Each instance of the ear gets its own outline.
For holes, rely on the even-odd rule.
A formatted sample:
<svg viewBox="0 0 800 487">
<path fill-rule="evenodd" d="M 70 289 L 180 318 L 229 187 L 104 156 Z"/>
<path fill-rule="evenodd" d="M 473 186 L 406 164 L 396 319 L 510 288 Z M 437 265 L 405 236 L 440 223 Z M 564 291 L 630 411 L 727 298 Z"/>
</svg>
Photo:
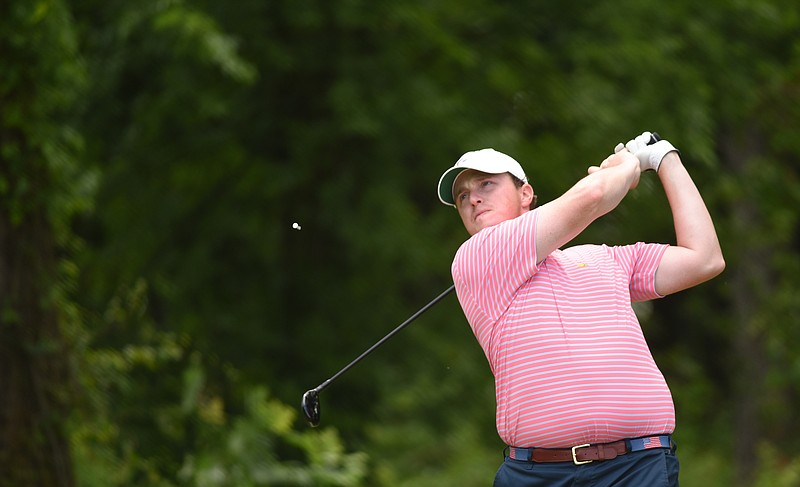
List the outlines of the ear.
<svg viewBox="0 0 800 487">
<path fill-rule="evenodd" d="M 534 191 L 532 187 L 529 183 L 525 183 L 519 188 L 522 196 L 521 200 L 521 204 L 523 209 L 527 210 L 529 209 L 534 197 Z"/>
</svg>

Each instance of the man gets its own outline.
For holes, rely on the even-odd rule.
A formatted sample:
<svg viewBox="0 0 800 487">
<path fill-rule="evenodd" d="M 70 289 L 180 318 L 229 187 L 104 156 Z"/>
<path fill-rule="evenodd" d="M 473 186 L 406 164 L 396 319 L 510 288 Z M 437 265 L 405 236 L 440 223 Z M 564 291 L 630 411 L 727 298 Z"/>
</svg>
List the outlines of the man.
<svg viewBox="0 0 800 487">
<path fill-rule="evenodd" d="M 438 192 L 443 203 L 455 206 L 470 237 L 459 249 L 451 266 L 458 299 L 495 375 L 497 432 L 508 446 L 508 454 L 495 479 L 495 486 L 657 486 L 678 485 L 678 464 L 671 435 L 676 423 L 671 393 L 648 348 L 630 302 L 664 297 L 718 276 L 725 266 L 713 222 L 697 189 L 673 145 L 664 140 L 648 145 L 652 134 L 646 132 L 622 146 L 556 200 L 535 208 L 536 195 L 520 165 L 513 158 L 491 149 L 468 152 L 440 177 Z M 638 243 L 624 246 L 582 245 L 559 250 L 596 219 L 614 209 L 638 183 L 641 171 L 655 170 L 664 188 L 673 217 L 677 245 Z"/>
</svg>

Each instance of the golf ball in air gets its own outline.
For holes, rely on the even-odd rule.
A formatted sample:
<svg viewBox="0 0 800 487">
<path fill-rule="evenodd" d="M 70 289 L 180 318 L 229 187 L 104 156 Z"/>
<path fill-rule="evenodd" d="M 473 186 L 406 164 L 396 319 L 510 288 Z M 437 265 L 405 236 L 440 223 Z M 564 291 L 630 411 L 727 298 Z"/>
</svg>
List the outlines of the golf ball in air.
<svg viewBox="0 0 800 487">
<path fill-rule="evenodd" d="M 301 225 L 299 223 L 295 222 L 292 224 L 292 228 L 296 230 L 301 230 Z"/>
</svg>

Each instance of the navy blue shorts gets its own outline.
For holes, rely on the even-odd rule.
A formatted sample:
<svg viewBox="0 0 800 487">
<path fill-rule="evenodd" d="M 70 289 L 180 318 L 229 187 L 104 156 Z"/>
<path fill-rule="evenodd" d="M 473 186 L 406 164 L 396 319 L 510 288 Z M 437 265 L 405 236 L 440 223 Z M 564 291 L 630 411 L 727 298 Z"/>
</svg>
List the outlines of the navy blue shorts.
<svg viewBox="0 0 800 487">
<path fill-rule="evenodd" d="M 496 475 L 493 486 L 498 487 L 602 487 L 606 486 L 625 487 L 678 487 L 679 462 L 673 450 L 662 448 L 627 453 L 612 460 L 594 462 L 582 465 L 576 465 L 570 462 L 550 463 L 538 463 L 516 460 L 506 457 Z"/>
</svg>

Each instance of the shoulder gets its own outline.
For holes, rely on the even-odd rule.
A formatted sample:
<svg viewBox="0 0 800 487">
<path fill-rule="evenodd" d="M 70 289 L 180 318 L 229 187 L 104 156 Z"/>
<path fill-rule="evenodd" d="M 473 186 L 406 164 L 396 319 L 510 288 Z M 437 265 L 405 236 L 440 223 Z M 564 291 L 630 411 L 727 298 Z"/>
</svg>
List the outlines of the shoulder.
<svg viewBox="0 0 800 487">
<path fill-rule="evenodd" d="M 517 240 L 523 238 L 534 233 L 536 219 L 538 209 L 534 209 L 516 217 L 483 229 L 462 243 L 456 254 L 465 252 L 476 251 L 487 247 L 493 247 L 500 243 L 505 247 Z"/>
</svg>

